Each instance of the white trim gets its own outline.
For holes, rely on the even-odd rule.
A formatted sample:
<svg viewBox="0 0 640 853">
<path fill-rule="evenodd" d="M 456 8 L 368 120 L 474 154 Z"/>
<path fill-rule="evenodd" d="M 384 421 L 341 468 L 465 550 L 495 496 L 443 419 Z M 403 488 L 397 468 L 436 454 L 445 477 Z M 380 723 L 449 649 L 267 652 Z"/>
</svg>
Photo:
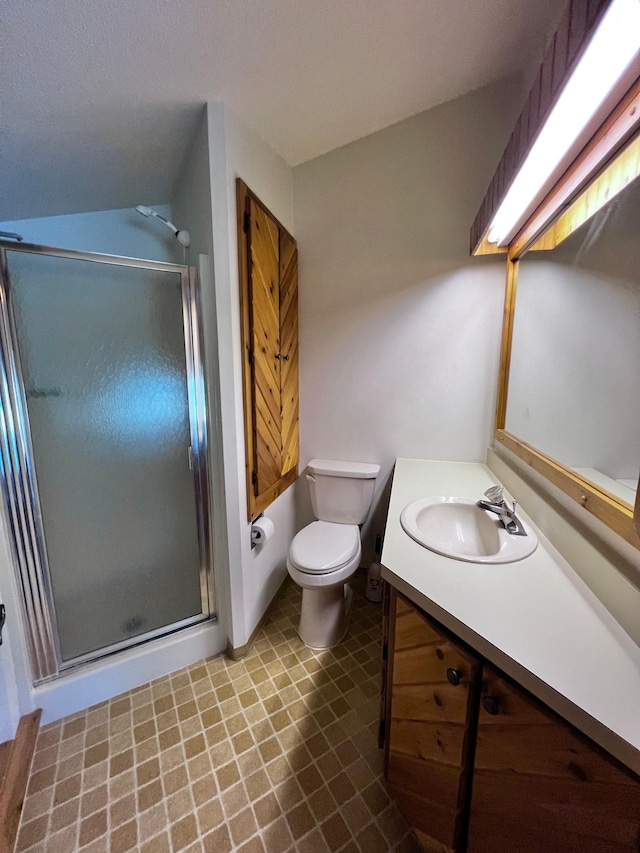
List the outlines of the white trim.
<svg viewBox="0 0 640 853">
<path fill-rule="evenodd" d="M 222 651 L 226 646 L 226 638 L 219 623 L 206 623 L 122 652 L 34 688 L 32 693 L 34 706 L 43 708 L 42 725 L 80 711 L 153 680 L 164 676 L 204 658 L 210 657 Z"/>
</svg>

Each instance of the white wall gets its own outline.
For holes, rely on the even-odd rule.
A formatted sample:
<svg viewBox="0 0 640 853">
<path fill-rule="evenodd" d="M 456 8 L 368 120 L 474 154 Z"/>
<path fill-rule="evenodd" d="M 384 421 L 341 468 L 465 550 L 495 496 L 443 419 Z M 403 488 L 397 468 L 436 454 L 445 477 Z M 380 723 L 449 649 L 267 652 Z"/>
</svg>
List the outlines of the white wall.
<svg viewBox="0 0 640 853">
<path fill-rule="evenodd" d="M 237 259 L 236 178 L 240 176 L 289 231 L 293 232 L 293 172 L 273 150 L 220 103 L 209 103 L 208 108 L 211 181 L 214 243 L 214 269 L 220 374 L 220 400 L 223 436 L 223 459 L 227 517 L 230 591 L 232 604 L 232 623 L 229 636 L 233 647 L 244 646 L 286 574 L 286 556 L 289 544 L 295 532 L 295 511 L 294 486 L 287 490 L 264 513 L 274 521 L 276 533 L 269 543 L 252 551 L 250 545 L 250 526 L 247 520 L 244 439 L 238 269 Z"/>
<path fill-rule="evenodd" d="M 4 513 L 0 513 L 0 599 L 6 606 L 6 622 L 3 632 L 3 643 L 0 647 L 0 742 L 14 738 L 20 716 L 30 711 L 34 708 L 30 693 L 30 677 L 23 632 L 21 622 L 21 611 L 13 569 L 12 555 L 10 549 L 10 541 Z"/>
<path fill-rule="evenodd" d="M 181 263 L 182 251 L 170 230 L 160 222 L 144 217 L 131 208 L 65 215 L 35 219 L 0 222 L 0 230 L 20 233 L 26 242 L 62 248 Z M 151 205 L 156 211 L 171 220 L 173 215 L 170 206 L 166 204 Z"/>
<path fill-rule="evenodd" d="M 177 227 L 188 230 L 190 234 L 189 262 L 196 265 L 199 254 L 207 254 L 213 257 L 213 245 L 211 199 L 209 189 L 210 179 L 207 112 L 205 106 L 190 145 L 187 150 L 177 179 L 172 189 L 170 207 Z"/>
<path fill-rule="evenodd" d="M 15 667 L 11 654 L 10 641 L 7 635 L 0 650 L 0 743 L 14 738 L 20 715 L 20 710 L 17 695 L 17 686 L 15 676 Z"/>
<path fill-rule="evenodd" d="M 363 565 L 372 558 L 373 533 L 383 530 L 388 476 L 396 456 L 481 461 L 492 436 L 505 277 L 505 262 L 469 258 L 469 229 L 509 135 L 521 103 L 519 80 L 496 84 L 430 110 L 300 166 L 294 169 L 296 230 L 300 262 L 301 465 L 314 456 L 381 463 L 374 511 L 365 528 Z M 302 489 L 299 524 L 308 519 L 308 507 Z"/>
<path fill-rule="evenodd" d="M 222 446 L 222 426 L 220 404 L 220 367 L 218 359 L 218 336 L 216 314 L 216 296 L 213 273 L 213 229 L 210 185 L 211 180 L 208 119 L 205 107 L 192 142 L 185 156 L 181 171 L 172 191 L 171 208 L 180 227 L 189 230 L 191 239 L 188 262 L 199 267 L 201 298 L 201 308 L 209 430 L 209 451 L 212 546 L 215 581 L 215 601 L 221 630 L 221 649 L 225 644 L 231 629 L 231 605 L 228 581 L 229 573 L 229 560 L 226 506 Z"/>
</svg>

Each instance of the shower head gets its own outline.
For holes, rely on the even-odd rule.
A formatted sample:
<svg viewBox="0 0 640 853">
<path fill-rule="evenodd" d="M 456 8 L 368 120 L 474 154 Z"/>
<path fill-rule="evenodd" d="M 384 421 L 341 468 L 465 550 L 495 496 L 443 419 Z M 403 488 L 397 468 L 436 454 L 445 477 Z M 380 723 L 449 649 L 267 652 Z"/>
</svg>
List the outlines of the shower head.
<svg viewBox="0 0 640 853">
<path fill-rule="evenodd" d="M 175 234 L 177 241 L 181 245 L 185 248 L 189 248 L 190 244 L 190 233 L 186 230 L 178 230 Z"/>
<path fill-rule="evenodd" d="M 151 208 L 143 205 L 139 205 L 134 209 L 145 217 L 151 216 L 161 221 L 171 229 L 180 245 L 187 249 L 190 245 L 190 235 L 188 231 L 184 230 L 178 230 L 174 224 Z"/>
</svg>

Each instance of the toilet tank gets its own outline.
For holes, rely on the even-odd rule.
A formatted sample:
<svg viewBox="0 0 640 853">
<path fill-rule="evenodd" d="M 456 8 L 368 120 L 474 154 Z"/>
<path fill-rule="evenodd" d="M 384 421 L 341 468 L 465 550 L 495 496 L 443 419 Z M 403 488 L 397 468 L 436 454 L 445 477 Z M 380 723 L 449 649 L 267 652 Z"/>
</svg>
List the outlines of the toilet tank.
<svg viewBox="0 0 640 853">
<path fill-rule="evenodd" d="M 317 520 L 348 524 L 363 524 L 366 520 L 373 496 L 376 478 L 381 466 L 376 464 L 317 459 L 312 459 L 308 466 L 308 478 L 312 505 Z"/>
</svg>

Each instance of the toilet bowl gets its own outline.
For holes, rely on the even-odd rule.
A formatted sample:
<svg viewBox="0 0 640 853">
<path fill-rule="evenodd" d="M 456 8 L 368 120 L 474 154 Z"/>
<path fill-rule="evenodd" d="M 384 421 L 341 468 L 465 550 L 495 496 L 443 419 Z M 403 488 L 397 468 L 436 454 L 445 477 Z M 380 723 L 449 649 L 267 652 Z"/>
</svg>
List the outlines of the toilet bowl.
<svg viewBox="0 0 640 853">
<path fill-rule="evenodd" d="M 360 526 L 366 519 L 371 502 L 379 466 L 367 463 L 352 463 L 314 459 L 308 465 L 308 474 L 312 503 L 317 520 L 303 528 L 294 538 L 289 549 L 287 567 L 290 576 L 302 589 L 302 603 L 298 633 L 303 643 L 312 649 L 327 649 L 339 644 L 347 632 L 352 600 L 352 591 L 348 583 L 360 564 L 361 553 Z"/>
<path fill-rule="evenodd" d="M 360 532 L 357 525 L 342 525 L 330 522 L 316 521 L 306 527 L 296 536 L 291 544 L 287 561 L 287 568 L 291 577 L 303 590 L 300 622 L 298 632 L 303 643 L 313 649 L 329 648 L 340 643 L 347 631 L 351 607 L 352 592 L 347 583 L 359 566 L 361 554 Z"/>
</svg>

